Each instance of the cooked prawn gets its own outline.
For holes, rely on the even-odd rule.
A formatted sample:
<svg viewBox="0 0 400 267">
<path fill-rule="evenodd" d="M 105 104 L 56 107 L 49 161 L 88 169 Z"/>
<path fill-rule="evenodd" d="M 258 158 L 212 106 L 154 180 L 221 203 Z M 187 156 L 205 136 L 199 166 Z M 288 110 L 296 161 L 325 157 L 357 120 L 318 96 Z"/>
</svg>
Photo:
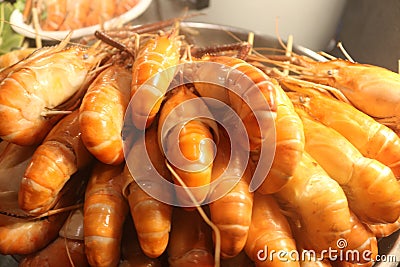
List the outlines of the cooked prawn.
<svg viewBox="0 0 400 267">
<path fill-rule="evenodd" d="M 248 256 L 255 262 L 255 266 L 259 267 L 274 266 L 300 266 L 299 262 L 290 258 L 292 256 L 289 254 L 297 249 L 296 242 L 294 238 L 289 224 L 285 216 L 281 212 L 280 208 L 276 200 L 270 195 L 263 195 L 256 192 L 254 196 L 254 203 L 249 235 L 246 243 L 245 250 Z M 286 257 L 278 258 L 268 254 L 272 251 L 287 251 Z M 268 251 L 264 249 L 268 247 Z"/>
<path fill-rule="evenodd" d="M 123 229 L 123 224 L 128 211 L 128 206 L 122 194 L 122 188 L 118 177 L 120 176 L 124 165 L 122 164 L 115 166 L 98 163 L 94 166 L 88 185 L 86 189 L 84 207 L 84 235 L 85 251 L 88 261 L 91 266 L 117 266 L 120 259 L 122 233 Z"/>
<path fill-rule="evenodd" d="M 83 142 L 86 147 L 97 159 L 106 164 L 112 164 L 117 165 L 122 163 L 124 159 L 123 149 L 122 130 L 124 123 L 124 118 L 129 99 L 130 92 L 131 76 L 130 70 L 122 66 L 116 65 L 111 65 L 98 75 L 89 87 L 82 101 L 79 111 L 79 122 L 82 133 L 81 137 Z"/>
<path fill-rule="evenodd" d="M 304 232 L 308 235 L 313 245 L 313 249 L 318 252 L 329 247 L 335 248 L 337 239 L 344 236 L 349 233 L 351 229 L 350 212 L 345 194 L 340 186 L 335 180 L 331 179 L 328 175 L 322 168 L 308 153 L 304 152 L 300 163 L 296 169 L 292 179 L 279 191 L 274 195 L 277 197 L 281 207 L 289 213 L 291 218 L 301 224 Z"/>
<path fill-rule="evenodd" d="M 36 149 L 22 179 L 18 195 L 18 202 L 21 209 L 33 215 L 37 215 L 50 209 L 54 204 L 58 198 L 58 194 L 66 182 L 70 179 L 71 175 L 88 166 L 93 159 L 82 143 L 80 136 L 81 134 L 78 119 L 79 112 L 77 110 L 62 119 L 50 132 L 46 137 L 42 144 Z"/>
<path fill-rule="evenodd" d="M 314 120 L 302 109 L 295 109 L 303 121 L 306 140 L 305 145 L 305 150 L 321 165 L 331 178 L 335 179 L 341 186 L 346 194 L 350 207 L 361 221 L 369 223 L 393 223 L 400 215 L 400 184 L 393 174 L 390 168 L 376 160 L 365 157 L 344 137 L 336 131 Z"/>
<path fill-rule="evenodd" d="M 249 192 L 249 185 L 252 175 L 252 166 L 250 162 L 247 168 L 247 158 L 243 156 L 249 152 L 245 151 L 232 151 L 229 146 L 229 137 L 223 134 L 217 147 L 217 153 L 213 165 L 211 182 L 217 182 L 212 184 L 208 198 L 214 200 L 209 204 L 210 210 L 211 220 L 219 228 L 221 236 L 221 257 L 228 258 L 234 257 L 242 251 L 246 242 L 251 220 L 253 201 L 253 193 Z M 229 163 L 233 164 L 228 168 Z"/>
<path fill-rule="evenodd" d="M 125 167 L 122 177 L 123 179 L 123 193 L 129 203 L 130 209 L 142 251 L 149 257 L 155 258 L 159 256 L 165 251 L 168 244 L 171 226 L 172 206 L 157 199 L 143 189 L 147 188 L 151 188 L 152 192 L 157 192 L 158 195 L 162 194 L 166 198 L 170 200 L 174 198 L 172 189 L 166 188 L 156 179 L 162 179 L 171 180 L 170 174 L 165 164 L 165 160 L 160 151 L 157 139 L 157 130 L 154 124 L 147 130 L 145 136 L 143 136 L 144 140 L 140 138 L 135 142 L 127 155 L 127 160 L 129 167 Z M 147 154 L 151 161 L 148 165 L 141 160 L 137 160 Z M 157 172 L 160 178 L 153 172 Z"/>
<path fill-rule="evenodd" d="M 19 266 L 23 267 L 36 266 L 58 266 L 62 267 L 77 266 L 83 266 L 81 267 L 89 266 L 86 257 L 84 250 L 83 233 L 83 213 L 81 209 L 76 210 L 71 212 L 71 214 L 65 222 L 59 233 L 59 237 L 43 249 L 33 254 L 29 255 L 20 262 Z"/>
<path fill-rule="evenodd" d="M 288 94 L 294 105 L 299 105 L 312 117 L 324 124 L 335 130 L 345 137 L 366 157 L 375 159 L 391 168 L 396 178 L 400 179 L 400 137 L 393 131 L 389 128 L 377 122 L 372 118 L 350 105 L 334 99 L 327 96 L 311 94 L 309 90 L 304 93 L 299 93 L 289 92 Z"/>
<path fill-rule="evenodd" d="M 68 37 L 62 43 L 57 46 L 38 50 L 29 57 L 13 66 L 2 71 L 7 75 L 0 84 L 0 118 L 1 122 L 0 129 L 0 137 L 4 140 L 22 145 L 31 145 L 40 143 L 53 126 L 61 117 L 60 115 L 53 115 L 49 118 L 47 113 L 63 104 L 63 108 L 68 109 L 72 108 L 76 103 L 80 90 L 83 91 L 85 82 L 91 77 L 90 72 L 103 59 L 101 53 L 95 45 L 89 49 L 78 46 L 65 47 L 68 41 Z"/>
<path fill-rule="evenodd" d="M 165 33 L 149 39 L 147 43 L 142 46 L 132 67 L 131 101 L 130 106 L 132 109 L 132 119 L 134 124 L 138 129 L 142 130 L 148 127 L 154 121 L 155 117 L 159 110 L 164 96 L 169 86 L 175 75 L 177 65 L 180 59 L 180 50 L 181 42 L 176 28 L 170 33 Z"/>
<path fill-rule="evenodd" d="M 171 91 L 172 95 L 168 99 L 163 106 L 160 115 L 158 127 L 158 136 L 159 144 L 164 151 L 166 157 L 172 165 L 174 169 L 188 187 L 196 187 L 190 189 L 198 202 L 202 203 L 205 199 L 209 191 L 209 186 L 211 179 L 211 174 L 215 152 L 213 131 L 210 129 L 214 129 L 214 134 L 218 134 L 218 130 L 215 122 L 210 120 L 194 119 L 201 112 L 208 110 L 206 105 L 193 93 L 185 86 L 181 86 Z M 188 197 L 185 191 L 176 190 L 177 197 L 181 205 L 188 206 L 194 206 L 192 202 Z M 186 117 L 194 120 L 184 121 Z M 174 180 L 175 184 L 180 186 L 180 183 Z"/>
<path fill-rule="evenodd" d="M 75 174 L 67 183 L 59 194 L 59 201 L 54 205 L 54 210 L 59 210 L 60 212 L 53 213 L 43 218 L 19 218 L 5 215 L 1 215 L 0 226 L 0 254 L 31 254 L 45 247 L 58 236 L 59 232 L 68 216 L 68 212 L 64 211 L 66 207 L 76 204 L 83 195 L 86 182 L 86 172 L 81 172 Z"/>
<path fill-rule="evenodd" d="M 367 64 L 362 64 L 340 59 L 335 59 L 324 62 L 317 62 L 309 60 L 305 60 L 301 62 L 305 68 L 302 75 L 305 79 L 332 86 L 340 90 L 353 105 L 358 109 L 375 118 L 392 120 L 395 129 L 399 123 L 400 115 L 400 74 L 389 70 L 385 68 Z"/>
<path fill-rule="evenodd" d="M 224 87 L 229 89 L 218 89 L 217 94 L 217 99 L 222 101 L 232 107 L 243 121 L 249 137 L 251 151 L 258 151 L 261 147 L 261 142 L 269 136 L 271 131 L 275 131 L 273 123 L 276 117 L 276 112 L 277 106 L 275 85 L 267 75 L 259 69 L 241 59 L 225 56 L 206 56 L 201 59 L 199 65 L 195 61 L 193 73 L 194 85 L 199 92 L 208 95 L 207 91 L 215 89 L 215 85 Z M 218 63 L 216 64 L 202 64 L 202 62 L 211 63 Z M 261 130 L 260 127 L 266 127 Z"/>
<path fill-rule="evenodd" d="M 270 169 L 264 181 L 258 190 L 258 192 L 264 193 L 273 193 L 279 191 L 291 178 L 295 170 L 301 159 L 305 143 L 303 124 L 301 120 L 295 111 L 292 103 L 278 83 L 273 79 L 276 94 L 277 112 L 277 117 L 275 122 L 276 132 L 276 145 L 274 158 Z"/>
</svg>

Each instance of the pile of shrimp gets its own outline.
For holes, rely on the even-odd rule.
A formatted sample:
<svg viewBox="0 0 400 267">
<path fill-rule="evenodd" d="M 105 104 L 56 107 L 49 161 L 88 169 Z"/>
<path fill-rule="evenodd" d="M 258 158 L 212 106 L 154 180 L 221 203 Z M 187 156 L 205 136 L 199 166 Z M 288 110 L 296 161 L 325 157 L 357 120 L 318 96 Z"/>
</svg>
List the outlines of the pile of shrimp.
<svg viewBox="0 0 400 267">
<path fill-rule="evenodd" d="M 33 15 L 34 17 L 36 13 L 38 17 L 38 24 L 43 31 L 65 31 L 78 29 L 104 23 L 105 22 L 117 17 L 135 7 L 139 2 L 139 0 L 105 0 L 101 1 L 77 0 L 73 1 L 61 0 L 27 0 L 25 5 L 24 16 L 25 22 L 34 21 Z M 35 13 L 31 11 L 35 9 Z"/>
<path fill-rule="evenodd" d="M 372 266 L 378 254 L 378 240 L 400 229 L 400 138 L 396 133 L 400 109 L 400 75 L 378 67 L 336 59 L 317 62 L 286 49 L 285 55 L 269 55 L 255 49 L 247 42 L 204 48 L 195 46 L 185 39 L 178 18 L 163 22 L 99 32 L 79 44 L 70 44 L 68 37 L 56 46 L 37 49 L 26 57 L 25 53 L 0 71 L 0 177 L 0 254 L 15 255 L 21 266 L 258 266 Z M 234 112 L 248 137 L 247 144 L 232 144 L 229 130 L 212 119 L 219 107 L 203 102 L 205 98 L 218 100 Z M 265 154 L 271 158 L 270 168 L 259 181 L 253 178 L 266 163 Z M 267 150 L 272 139 L 275 151 Z M 174 189 L 164 186 L 165 183 L 177 185 Z M 190 67 L 181 69 L 177 66 L 188 63 Z M 162 201 L 153 195 L 163 195 Z M 337 254 L 326 254 L 329 249 Z M 211 116 L 202 118 L 199 113 Z"/>
</svg>

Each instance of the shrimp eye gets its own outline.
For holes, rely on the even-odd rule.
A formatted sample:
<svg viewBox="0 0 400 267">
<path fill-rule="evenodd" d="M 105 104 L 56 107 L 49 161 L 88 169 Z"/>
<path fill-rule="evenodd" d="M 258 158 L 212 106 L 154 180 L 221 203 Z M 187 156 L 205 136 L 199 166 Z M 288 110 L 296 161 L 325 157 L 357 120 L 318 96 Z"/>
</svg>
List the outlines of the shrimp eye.
<svg viewBox="0 0 400 267">
<path fill-rule="evenodd" d="M 329 75 L 333 75 L 333 70 L 328 70 L 327 73 Z"/>
<path fill-rule="evenodd" d="M 83 59 L 85 60 L 89 58 L 89 55 L 86 53 L 83 54 Z"/>
</svg>

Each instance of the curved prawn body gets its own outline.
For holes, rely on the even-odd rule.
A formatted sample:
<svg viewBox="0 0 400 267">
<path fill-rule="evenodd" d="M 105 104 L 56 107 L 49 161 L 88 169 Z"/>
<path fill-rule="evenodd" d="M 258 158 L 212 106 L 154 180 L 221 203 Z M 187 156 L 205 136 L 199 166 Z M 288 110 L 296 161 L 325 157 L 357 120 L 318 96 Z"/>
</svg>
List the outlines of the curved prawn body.
<svg viewBox="0 0 400 267">
<path fill-rule="evenodd" d="M 63 104 L 66 109 L 71 108 L 74 104 L 79 91 L 84 89 L 83 86 L 90 76 L 90 71 L 98 64 L 102 57 L 95 46 L 89 49 L 85 49 L 79 46 L 65 47 L 68 40 L 63 40 L 65 41 L 58 46 L 37 51 L 25 60 L 16 64 L 16 66 L 3 70 L 8 74 L 2 81 L 0 85 L 0 121 L 2 122 L 0 126 L 0 137 L 4 140 L 22 145 L 31 145 L 40 143 L 53 126 L 62 116 L 53 115 L 50 119 L 47 115 L 47 113 Z"/>
<path fill-rule="evenodd" d="M 314 250 L 318 253 L 330 247 L 335 249 L 338 237 L 345 237 L 350 232 L 352 225 L 350 219 L 350 211 L 348 205 L 347 199 L 343 190 L 337 182 L 329 177 L 327 173 L 322 168 L 308 153 L 304 152 L 302 158 L 292 178 L 276 195 L 281 207 L 289 213 L 291 218 L 302 226 L 303 230 L 310 238 Z"/>
<path fill-rule="evenodd" d="M 164 96 L 175 75 L 176 69 L 176 65 L 179 63 L 181 42 L 176 30 L 175 31 L 157 36 L 148 40 L 139 51 L 138 55 L 133 64 L 132 69 L 131 100 L 132 116 L 132 120 L 134 124 L 138 129 L 142 130 L 150 126 L 159 110 Z"/>
<path fill-rule="evenodd" d="M 68 212 L 60 212 L 40 219 L 18 218 L 9 216 L 1 215 L 0 226 L 0 254 L 20 254 L 22 255 L 34 253 L 45 247 L 59 235 L 59 232 L 68 216 Z M 75 204 L 83 195 L 86 182 L 85 172 L 75 174 L 68 182 L 60 193 L 60 197 L 57 203 L 55 204 L 54 209 L 60 209 Z"/>
<path fill-rule="evenodd" d="M 112 65 L 99 74 L 89 87 L 82 101 L 79 111 L 79 122 L 82 133 L 81 137 L 84 144 L 89 151 L 100 161 L 106 164 L 110 164 L 117 165 L 122 163 L 124 158 L 123 151 L 122 130 L 124 122 L 124 118 L 130 95 L 131 74 L 129 70 L 124 67 L 117 65 Z"/>
<path fill-rule="evenodd" d="M 122 189 L 119 178 L 123 168 L 123 164 L 115 166 L 99 163 L 95 165 L 86 190 L 84 206 L 84 234 L 85 252 L 90 266 L 117 266 L 120 259 L 120 255 L 123 223 L 128 212 L 128 206 L 122 194 Z"/>
<path fill-rule="evenodd" d="M 291 178 L 297 166 L 301 160 L 305 144 L 305 140 L 303 124 L 297 113 L 295 111 L 292 103 L 279 84 L 275 84 L 276 99 L 277 107 L 277 115 L 275 123 L 276 131 L 276 140 L 275 153 L 271 168 L 264 181 L 261 185 L 258 191 L 262 193 L 274 193 L 280 190 Z"/>
<path fill-rule="evenodd" d="M 168 262 L 170 267 L 210 267 L 214 266 L 213 247 L 212 234 L 211 230 L 201 217 L 197 211 L 187 211 L 181 208 L 175 208 L 173 214 L 173 220 L 170 241 L 168 245 Z"/>
<path fill-rule="evenodd" d="M 366 64 L 354 63 L 340 59 L 323 62 L 306 62 L 305 65 L 307 67 L 305 75 L 306 79 L 332 86 L 340 90 L 353 105 L 360 110 L 373 117 L 380 118 L 394 118 L 394 121 L 398 123 L 400 116 L 400 75 L 387 69 L 380 67 Z M 308 72 L 314 75 L 307 75 Z"/>
<path fill-rule="evenodd" d="M 212 187 L 208 197 L 215 200 L 209 204 L 210 210 L 211 220 L 219 228 L 221 236 L 221 254 L 223 258 L 231 258 L 237 256 L 244 247 L 247 239 L 251 218 L 253 203 L 253 194 L 249 190 L 249 185 L 252 175 L 251 167 L 246 167 L 247 161 L 241 157 L 249 152 L 245 151 L 230 151 L 228 136 L 223 136 L 220 140 L 217 148 L 218 150 L 214 161 L 212 173 L 212 182 L 218 180 L 217 184 Z M 231 161 L 232 164 L 228 170 L 228 165 L 230 158 L 230 153 L 233 153 Z M 221 193 L 227 191 L 222 197 L 218 198 Z"/>
<path fill-rule="evenodd" d="M 208 194 L 214 157 L 216 151 L 213 142 L 214 138 L 212 128 L 217 135 L 218 130 L 215 122 L 210 120 L 202 120 L 178 121 L 185 116 L 194 114 L 193 118 L 200 112 L 199 108 L 207 109 L 207 105 L 196 105 L 202 100 L 195 95 L 186 86 L 181 86 L 174 90 L 172 96 L 165 102 L 160 113 L 158 128 L 158 135 L 159 145 L 164 148 L 166 157 L 169 160 L 173 159 L 172 167 L 182 179 L 186 186 L 191 187 L 198 187 L 191 190 L 197 201 L 200 203 L 204 201 Z M 182 205 L 194 206 L 184 190 L 176 190 L 177 197 Z M 174 178 L 174 183 L 180 186 L 179 181 Z M 169 114 L 171 119 L 167 120 Z M 184 106 L 178 106 L 182 103 Z"/>
<path fill-rule="evenodd" d="M 274 130 L 274 125 L 270 124 L 275 120 L 277 107 L 276 96 L 276 84 L 273 83 L 271 78 L 267 76 L 264 72 L 241 59 L 225 56 L 217 56 L 213 57 L 203 57 L 200 61 L 215 63 L 219 64 L 199 64 L 193 74 L 195 80 L 200 82 L 195 82 L 195 86 L 201 94 L 210 89 L 203 86 L 210 86 L 209 83 L 202 83 L 201 81 L 209 81 L 213 83 L 211 89 L 215 88 L 215 85 L 220 85 L 228 89 L 219 89 L 217 92 L 217 99 L 224 102 L 228 100 L 227 104 L 231 106 L 242 120 L 249 136 L 250 146 L 250 151 L 258 151 L 261 147 L 261 143 L 265 137 L 262 133 L 268 134 L 269 131 Z M 257 120 L 265 122 L 262 127 L 269 127 L 266 129 L 261 129 Z"/>
<path fill-rule="evenodd" d="M 33 254 L 29 255 L 20 262 L 19 266 L 23 267 L 34 266 L 63 266 L 67 267 L 72 265 L 75 266 L 89 266 L 86 257 L 84 250 L 83 233 L 83 211 L 79 209 L 72 212 L 72 216 L 68 217 L 59 233 L 59 237 L 43 249 Z"/>
<path fill-rule="evenodd" d="M 400 215 L 400 184 L 393 174 L 390 168 L 376 160 L 364 157 L 348 140 L 336 131 L 310 118 L 304 110 L 298 109 L 298 113 L 303 121 L 306 140 L 305 145 L 305 150 L 321 165 L 331 178 L 335 179 L 341 186 L 346 194 L 351 209 L 361 221 L 368 223 L 393 223 Z"/>
<path fill-rule="evenodd" d="M 157 195 L 161 194 L 168 199 L 172 199 L 174 192 L 164 187 L 159 183 L 158 178 L 152 173 L 154 167 L 158 174 L 167 180 L 171 179 L 170 174 L 165 164 L 165 160 L 159 149 L 157 138 L 157 132 L 156 127 L 152 126 L 146 131 L 145 140 L 139 139 L 134 143 L 128 155 L 127 160 L 130 164 L 132 173 L 126 166 L 122 175 L 124 186 L 123 192 L 129 203 L 130 210 L 139 240 L 140 246 L 144 254 L 151 258 L 155 258 L 159 256 L 166 250 L 169 240 L 169 234 L 171 227 L 172 206 L 154 198 L 141 188 L 150 188 L 155 191 Z M 145 165 L 142 160 L 137 160 L 147 154 L 149 156 L 152 166 Z"/>
<path fill-rule="evenodd" d="M 254 202 L 251 223 L 248 237 L 245 248 L 247 255 L 255 262 L 255 266 L 259 267 L 274 266 L 300 266 L 299 261 L 294 261 L 287 257 L 283 259 L 274 258 L 269 257 L 268 253 L 273 250 L 276 251 L 287 251 L 289 256 L 291 251 L 296 251 L 296 242 L 292 234 L 290 226 L 285 216 L 281 212 L 279 205 L 272 195 L 263 195 L 255 192 L 254 198 Z M 268 251 L 264 250 L 267 246 Z M 263 253 L 259 254 L 261 250 Z"/>
<path fill-rule="evenodd" d="M 0 234 L 0 254 L 28 254 L 33 253 L 45 247 L 58 236 L 58 232 L 66 219 L 68 214 L 58 214 L 49 217 L 49 218 L 30 221 L 9 216 L 1 215 Z"/>
<path fill-rule="evenodd" d="M 369 116 L 358 110 L 352 106 L 342 102 L 326 96 L 298 93 L 287 93 L 295 106 L 299 106 L 309 114 L 313 118 L 337 131 L 353 144 L 365 157 L 375 159 L 389 167 L 393 172 L 398 180 L 400 177 L 400 137 L 393 131 L 389 128 L 379 123 Z"/>
<path fill-rule="evenodd" d="M 85 168 L 91 163 L 92 159 L 90 154 L 83 145 L 80 137 L 81 133 L 79 128 L 78 115 L 80 115 L 77 110 L 65 117 L 54 126 L 41 145 L 35 151 L 22 179 L 18 196 L 18 202 L 21 209 L 33 215 L 38 215 L 50 209 L 54 204 L 58 198 L 58 194 L 65 184 L 74 173 Z"/>
</svg>

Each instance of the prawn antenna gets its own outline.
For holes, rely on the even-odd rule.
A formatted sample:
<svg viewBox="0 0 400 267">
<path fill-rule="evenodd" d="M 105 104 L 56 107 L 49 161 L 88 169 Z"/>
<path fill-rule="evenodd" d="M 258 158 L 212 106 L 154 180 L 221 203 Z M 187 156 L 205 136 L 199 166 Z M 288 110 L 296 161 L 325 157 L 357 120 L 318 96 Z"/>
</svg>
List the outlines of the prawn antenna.
<svg viewBox="0 0 400 267">
<path fill-rule="evenodd" d="M 346 58 L 348 60 L 353 63 L 355 63 L 355 62 L 346 50 L 343 45 L 342 42 L 338 42 L 337 46 L 341 51 Z"/>
</svg>

